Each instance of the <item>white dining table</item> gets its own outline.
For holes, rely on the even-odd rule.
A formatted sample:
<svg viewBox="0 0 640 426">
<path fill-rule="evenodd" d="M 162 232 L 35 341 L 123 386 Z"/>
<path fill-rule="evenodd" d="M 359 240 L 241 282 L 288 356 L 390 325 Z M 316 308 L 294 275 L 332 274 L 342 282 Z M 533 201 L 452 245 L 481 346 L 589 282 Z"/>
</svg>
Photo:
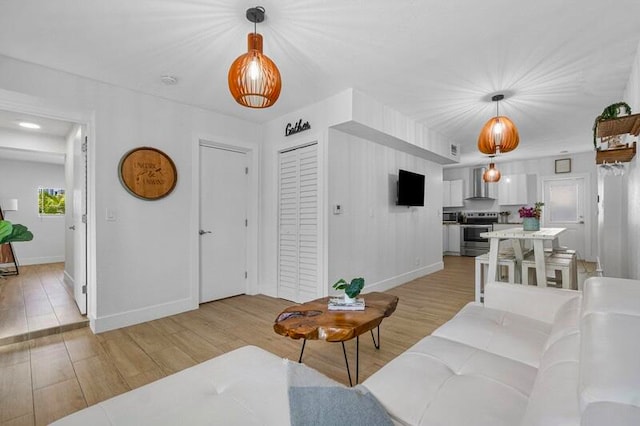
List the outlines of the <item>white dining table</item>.
<svg viewBox="0 0 640 426">
<path fill-rule="evenodd" d="M 559 235 L 566 231 L 566 228 L 542 228 L 538 231 L 525 231 L 520 227 L 482 233 L 479 236 L 486 238 L 490 241 L 489 261 L 488 267 L 487 280 L 497 280 L 499 246 L 501 240 L 511 240 L 517 263 L 521 268 L 523 257 L 523 249 L 522 242 L 528 240 L 533 242 L 533 250 L 536 268 L 536 277 L 538 286 L 546 286 L 546 270 L 544 252 L 544 241 L 551 241 L 554 248 L 558 248 L 558 239 Z"/>
</svg>

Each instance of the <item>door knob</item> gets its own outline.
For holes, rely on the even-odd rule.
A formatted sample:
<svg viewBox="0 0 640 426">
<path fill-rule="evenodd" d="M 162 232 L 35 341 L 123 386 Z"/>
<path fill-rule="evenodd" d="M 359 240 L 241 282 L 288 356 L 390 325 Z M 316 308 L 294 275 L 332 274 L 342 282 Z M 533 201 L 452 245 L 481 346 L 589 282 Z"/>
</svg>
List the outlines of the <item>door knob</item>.
<svg viewBox="0 0 640 426">
<path fill-rule="evenodd" d="M 213 232 L 211 231 L 205 231 L 201 229 L 199 232 L 200 235 L 209 234 Z"/>
<path fill-rule="evenodd" d="M 77 229 L 76 228 L 75 225 L 71 225 L 73 226 L 69 226 L 68 229 L 73 230 Z"/>
</svg>

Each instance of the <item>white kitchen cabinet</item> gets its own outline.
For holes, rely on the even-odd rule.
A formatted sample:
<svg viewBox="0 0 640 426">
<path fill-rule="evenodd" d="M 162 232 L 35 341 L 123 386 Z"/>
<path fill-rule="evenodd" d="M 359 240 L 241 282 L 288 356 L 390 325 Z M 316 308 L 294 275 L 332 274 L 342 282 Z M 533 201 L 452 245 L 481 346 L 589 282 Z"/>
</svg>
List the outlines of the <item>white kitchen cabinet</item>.
<svg viewBox="0 0 640 426">
<path fill-rule="evenodd" d="M 443 224 L 442 229 L 442 248 L 443 254 L 447 252 L 448 252 L 448 248 L 449 240 L 448 236 L 449 234 L 448 229 L 449 231 L 449 225 Z"/>
<path fill-rule="evenodd" d="M 443 254 L 448 254 L 459 255 L 460 251 L 460 225 L 456 224 L 443 224 Z"/>
<path fill-rule="evenodd" d="M 461 229 L 460 225 L 452 224 L 446 226 L 450 229 L 448 229 L 448 251 L 451 253 L 455 253 L 460 254 L 460 241 Z"/>
<path fill-rule="evenodd" d="M 498 200 L 500 205 L 527 205 L 529 201 L 531 182 L 532 179 L 527 174 L 515 174 L 511 175 L 503 175 L 498 184 Z"/>
<path fill-rule="evenodd" d="M 464 206 L 463 180 L 459 179 L 461 180 L 443 181 L 443 207 L 460 207 Z"/>
</svg>

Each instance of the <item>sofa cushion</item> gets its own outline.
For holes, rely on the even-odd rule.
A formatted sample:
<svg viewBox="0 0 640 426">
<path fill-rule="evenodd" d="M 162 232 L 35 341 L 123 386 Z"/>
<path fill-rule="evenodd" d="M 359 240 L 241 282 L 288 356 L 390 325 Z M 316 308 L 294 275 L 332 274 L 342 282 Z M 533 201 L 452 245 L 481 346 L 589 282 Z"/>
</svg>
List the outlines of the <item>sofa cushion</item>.
<svg viewBox="0 0 640 426">
<path fill-rule="evenodd" d="M 547 349 L 560 339 L 572 334 L 578 334 L 579 332 L 581 313 L 581 297 L 577 297 L 569 300 L 560 307 L 556 313 L 549 337 L 545 345 L 545 350 Z"/>
<path fill-rule="evenodd" d="M 428 336 L 389 363 L 366 380 L 362 385 L 370 390 L 395 420 L 402 424 L 417 425 L 513 425 L 519 423 L 524 413 L 531 388 L 535 379 L 536 369 L 528 365 L 441 337 Z"/>
<path fill-rule="evenodd" d="M 572 290 L 558 289 L 546 287 L 528 286 L 496 282 L 488 282 L 485 287 L 484 305 L 488 308 L 509 312 L 520 315 L 550 324 L 552 324 L 558 308 L 564 304 L 568 300 L 579 296 L 580 292 Z"/>
<path fill-rule="evenodd" d="M 640 408 L 636 406 L 609 402 L 591 403 L 583 413 L 581 426 L 600 426 L 604 425 L 619 426 L 635 426 L 640 425 Z"/>
<path fill-rule="evenodd" d="M 579 369 L 580 337 L 578 333 L 572 333 L 557 339 L 544 353 L 532 391 L 522 425 L 527 426 L 570 425 L 580 425 L 580 407 L 577 389 L 579 377 Z"/>
<path fill-rule="evenodd" d="M 582 317 L 580 326 L 581 342 L 580 362 L 581 366 L 579 385 L 581 408 L 585 412 L 592 403 L 609 402 L 640 406 L 640 305 L 640 281 L 599 277 L 588 279 L 585 283 Z"/>
<path fill-rule="evenodd" d="M 580 396 L 581 404 L 583 411 L 591 402 L 607 401 L 640 406 L 640 316 L 605 313 L 591 313 L 582 319 L 581 326 L 581 353 Z"/>
<path fill-rule="evenodd" d="M 487 308 L 475 303 L 469 303 L 452 319 L 434 331 L 432 335 L 452 340 L 508 358 L 524 363 L 537 368 L 552 327 L 547 323 L 539 321 L 523 316 L 499 310 Z"/>
<path fill-rule="evenodd" d="M 591 313 L 605 312 L 623 314 L 627 315 L 640 316 L 640 285 L 640 281 L 634 280 L 613 278 L 593 277 L 586 281 L 584 287 L 584 297 L 582 315 L 585 316 Z"/>
<path fill-rule="evenodd" d="M 176 425 L 180 424 L 189 425 L 284 425 L 289 424 L 289 411 L 285 364 L 281 358 L 254 346 L 245 346 L 157 381 L 107 400 L 59 420 L 55 425 Z"/>
</svg>

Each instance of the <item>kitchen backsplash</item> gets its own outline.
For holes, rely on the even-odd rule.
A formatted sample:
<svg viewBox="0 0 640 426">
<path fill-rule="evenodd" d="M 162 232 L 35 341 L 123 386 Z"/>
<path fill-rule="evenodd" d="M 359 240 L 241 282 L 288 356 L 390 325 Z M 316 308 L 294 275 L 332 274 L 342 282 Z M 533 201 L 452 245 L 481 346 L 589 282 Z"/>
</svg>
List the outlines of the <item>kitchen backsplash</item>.
<svg viewBox="0 0 640 426">
<path fill-rule="evenodd" d="M 452 211 L 465 213 L 466 212 L 510 212 L 505 221 L 503 218 L 505 216 L 500 216 L 500 223 L 522 223 L 522 219 L 519 217 L 518 210 L 521 206 L 515 206 L 511 205 L 507 206 L 500 206 L 496 200 L 465 200 L 465 207 L 447 207 L 442 210 L 448 212 Z"/>
</svg>

